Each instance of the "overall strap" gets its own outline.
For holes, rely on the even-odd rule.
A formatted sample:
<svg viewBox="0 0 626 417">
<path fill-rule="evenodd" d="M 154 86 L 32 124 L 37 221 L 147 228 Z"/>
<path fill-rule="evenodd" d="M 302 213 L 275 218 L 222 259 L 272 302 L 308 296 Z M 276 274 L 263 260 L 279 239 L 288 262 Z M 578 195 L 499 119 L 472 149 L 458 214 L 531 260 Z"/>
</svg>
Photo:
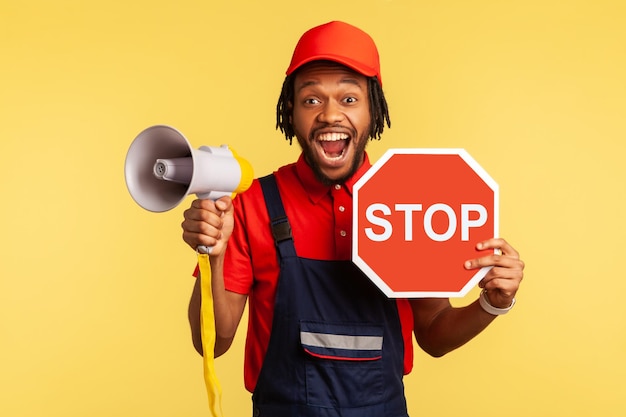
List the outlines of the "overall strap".
<svg viewBox="0 0 626 417">
<path fill-rule="evenodd" d="M 272 173 L 259 179 L 260 184 L 262 189 L 270 219 L 270 224 L 274 240 L 281 259 L 291 256 L 297 256 L 296 253 L 291 228 L 285 212 L 276 181 L 275 177 Z"/>
</svg>

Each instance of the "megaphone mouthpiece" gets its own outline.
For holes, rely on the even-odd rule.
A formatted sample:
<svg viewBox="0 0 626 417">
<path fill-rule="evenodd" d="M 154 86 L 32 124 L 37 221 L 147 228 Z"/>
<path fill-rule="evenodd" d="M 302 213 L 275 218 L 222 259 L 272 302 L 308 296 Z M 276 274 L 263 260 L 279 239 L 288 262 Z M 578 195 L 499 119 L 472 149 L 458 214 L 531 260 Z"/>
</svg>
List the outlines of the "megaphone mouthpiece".
<svg viewBox="0 0 626 417">
<path fill-rule="evenodd" d="M 190 184 L 193 174 L 193 161 L 191 157 L 186 157 L 184 158 L 162 159 L 157 159 L 154 165 L 153 170 L 155 176 L 160 179 L 184 184 Z"/>
</svg>

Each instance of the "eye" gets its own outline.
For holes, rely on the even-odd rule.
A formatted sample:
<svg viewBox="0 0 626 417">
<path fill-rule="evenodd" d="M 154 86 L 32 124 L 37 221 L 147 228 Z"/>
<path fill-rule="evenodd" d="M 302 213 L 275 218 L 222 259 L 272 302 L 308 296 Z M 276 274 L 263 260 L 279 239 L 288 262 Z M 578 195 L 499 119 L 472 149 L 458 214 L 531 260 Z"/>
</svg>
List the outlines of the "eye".
<svg viewBox="0 0 626 417">
<path fill-rule="evenodd" d="M 321 103 L 319 102 L 321 101 L 316 98 L 306 98 L 304 101 L 305 104 L 310 105 L 315 105 Z"/>
<path fill-rule="evenodd" d="M 348 104 L 352 104 L 357 102 L 359 100 L 355 97 L 353 96 L 349 96 L 345 98 L 344 97 L 343 101 Z"/>
</svg>

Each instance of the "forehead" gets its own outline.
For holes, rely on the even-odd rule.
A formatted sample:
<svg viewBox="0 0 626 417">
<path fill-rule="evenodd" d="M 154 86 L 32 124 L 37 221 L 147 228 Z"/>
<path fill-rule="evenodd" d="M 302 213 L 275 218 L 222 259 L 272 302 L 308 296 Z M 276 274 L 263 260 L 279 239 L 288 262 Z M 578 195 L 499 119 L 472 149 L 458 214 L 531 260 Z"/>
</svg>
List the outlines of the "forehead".
<svg viewBox="0 0 626 417">
<path fill-rule="evenodd" d="M 310 85 L 314 85 L 329 81 L 337 83 L 344 83 L 353 84 L 365 89 L 367 85 L 367 78 L 361 74 L 347 67 L 337 63 L 329 61 L 316 61 L 305 65 L 299 69 L 295 76 L 294 82 L 296 91 Z"/>
</svg>

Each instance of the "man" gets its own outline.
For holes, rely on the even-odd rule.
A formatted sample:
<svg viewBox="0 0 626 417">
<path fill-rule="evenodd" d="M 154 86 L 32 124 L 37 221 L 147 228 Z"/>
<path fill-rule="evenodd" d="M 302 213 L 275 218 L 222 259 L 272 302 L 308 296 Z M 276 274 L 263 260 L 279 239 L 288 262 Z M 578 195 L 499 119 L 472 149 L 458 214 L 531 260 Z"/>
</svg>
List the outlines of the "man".
<svg viewBox="0 0 626 417">
<path fill-rule="evenodd" d="M 271 176 L 255 181 L 249 190 L 235 199 L 195 200 L 184 214 L 183 239 L 193 248 L 204 245 L 213 247 L 210 255 L 216 332 L 215 356 L 228 351 L 249 298 L 249 316 L 244 375 L 246 388 L 253 393 L 254 416 L 313 416 L 408 416 L 401 377 L 412 369 L 412 333 L 422 349 L 434 356 L 441 356 L 466 343 L 513 306 L 525 266 L 514 248 L 502 238 L 477 243 L 477 249 L 498 253 L 466 261 L 468 270 L 493 266 L 479 285 L 483 288 L 480 300 L 461 308 L 453 308 L 447 299 L 388 300 L 351 262 L 352 187 L 370 166 L 365 150 L 368 139 L 379 138 L 389 117 L 383 92 L 378 53 L 373 40 L 364 31 L 342 22 L 330 22 L 307 31 L 296 46 L 277 106 L 277 125 L 290 141 L 295 136 L 303 151 L 297 162 L 282 167 Z M 202 354 L 199 323 L 200 293 L 196 282 L 189 310 L 194 346 Z"/>
</svg>

